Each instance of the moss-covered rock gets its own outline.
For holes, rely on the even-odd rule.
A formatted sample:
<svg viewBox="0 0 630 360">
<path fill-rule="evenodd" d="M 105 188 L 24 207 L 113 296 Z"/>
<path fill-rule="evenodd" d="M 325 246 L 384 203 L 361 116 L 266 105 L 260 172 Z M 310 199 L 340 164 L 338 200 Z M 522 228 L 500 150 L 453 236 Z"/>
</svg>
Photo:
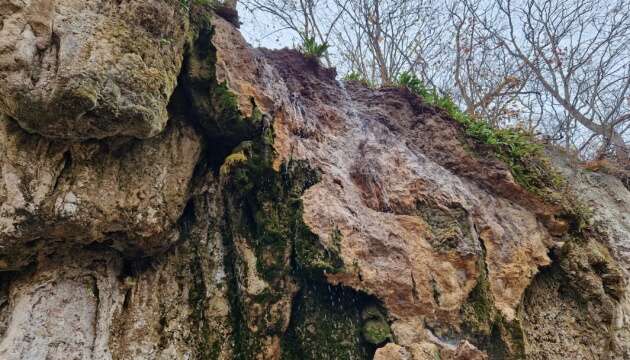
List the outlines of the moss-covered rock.
<svg viewBox="0 0 630 360">
<path fill-rule="evenodd" d="M 392 340 L 391 330 L 383 311 L 378 306 L 372 305 L 367 305 L 361 312 L 361 317 L 363 321 L 362 326 L 362 333 L 364 340 L 375 346 L 377 346 Z"/>
<path fill-rule="evenodd" d="M 323 251 L 317 238 L 302 221 L 302 206 L 300 198 L 304 190 L 318 181 L 317 173 L 311 170 L 302 161 L 283 165 L 278 172 L 271 167 L 271 150 L 264 137 L 240 147 L 236 154 L 243 154 L 238 161 L 230 161 L 230 172 L 223 167 L 222 175 L 227 175 L 225 181 L 227 212 L 231 225 L 229 230 L 238 256 L 243 257 L 243 245 L 252 250 L 255 260 L 255 269 L 251 268 L 252 262 L 240 262 L 242 279 L 237 279 L 238 288 L 246 288 L 234 295 L 240 299 L 236 311 L 240 313 L 238 326 L 240 330 L 236 346 L 245 359 L 260 351 L 270 342 L 282 336 L 289 318 L 292 295 L 296 288 L 295 279 L 317 272 L 321 275 L 321 269 L 332 270 L 338 265 L 327 262 L 332 255 Z M 261 292 L 251 293 L 248 288 L 251 277 L 257 277 L 264 287 Z"/>
<path fill-rule="evenodd" d="M 463 332 L 468 336 L 477 347 L 486 351 L 491 359 L 522 359 L 525 353 L 524 340 L 524 336 L 521 327 L 520 319 L 509 321 L 501 314 L 495 306 L 487 277 L 487 272 L 482 270 L 478 279 L 477 285 L 470 293 L 467 301 L 461 309 L 462 327 Z"/>
<path fill-rule="evenodd" d="M 192 23 L 196 30 L 192 36 L 190 48 L 181 77 L 186 93 L 186 97 L 190 104 L 189 110 L 203 130 L 212 145 L 215 154 L 211 154 L 211 161 L 219 163 L 228 155 L 230 151 L 243 141 L 256 139 L 262 131 L 262 113 L 255 107 L 252 116 L 243 116 L 239 110 L 236 97 L 228 88 L 226 82 L 218 83 L 215 67 L 217 59 L 216 50 L 212 43 L 213 31 L 209 13 L 204 6 L 194 5 L 191 10 Z"/>
<path fill-rule="evenodd" d="M 296 299 L 293 309 L 293 316 L 288 330 L 282 341 L 282 360 L 308 360 L 312 359 L 331 360 L 355 360 L 370 359 L 368 352 L 362 340 L 362 334 L 361 317 L 358 309 L 360 296 L 354 291 L 341 287 L 335 287 L 321 283 L 306 284 Z"/>
<path fill-rule="evenodd" d="M 188 9 L 181 7 L 177 0 L 150 2 L 139 0 L 128 1 L 123 5 L 95 0 L 77 2 L 65 1 L 14 4 L 3 17 L 14 25 L 10 27 L 2 26 L 0 37 L 7 43 L 7 50 L 0 54 L 0 61 L 4 64 L 0 81 L 0 111 L 18 122 L 24 129 L 47 137 L 67 139 L 72 141 L 123 136 L 146 138 L 154 137 L 164 130 L 168 120 L 167 104 L 176 86 L 183 58 L 186 39 L 189 33 Z M 20 29 L 34 26 L 38 29 L 25 38 Z M 28 51 L 18 50 L 22 47 Z"/>
</svg>

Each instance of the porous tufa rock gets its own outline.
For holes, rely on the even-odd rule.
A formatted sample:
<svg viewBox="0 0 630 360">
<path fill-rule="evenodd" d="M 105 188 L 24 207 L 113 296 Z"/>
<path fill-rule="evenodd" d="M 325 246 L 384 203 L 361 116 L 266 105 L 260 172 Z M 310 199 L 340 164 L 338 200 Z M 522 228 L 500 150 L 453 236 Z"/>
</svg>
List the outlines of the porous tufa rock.
<svg viewBox="0 0 630 360">
<path fill-rule="evenodd" d="M 117 141 L 72 143 L 49 140 L 41 136 L 28 134 L 10 119 L 0 116 L 0 146 L 3 150 L 0 156 L 0 220 L 0 258 L 6 263 L 4 270 L 16 270 L 28 264 L 39 251 L 67 245 L 106 242 L 130 255 L 157 253 L 177 241 L 177 223 L 190 196 L 189 189 L 192 176 L 201 152 L 201 138 L 184 119 L 174 119 L 165 132 L 150 140 L 141 141 L 130 138 Z"/>
<path fill-rule="evenodd" d="M 182 61 L 188 28 L 187 10 L 179 0 L 137 0 L 120 3 L 102 0 L 88 0 L 79 2 L 70 0 L 35 0 L 26 2 L 10 1 L 0 5 L 0 19 L 3 25 L 0 29 L 0 111 L 14 119 L 27 131 L 48 137 L 74 140 L 97 139 L 120 135 L 144 138 L 155 136 L 163 130 L 168 119 L 166 106 L 175 88 Z"/>
</svg>

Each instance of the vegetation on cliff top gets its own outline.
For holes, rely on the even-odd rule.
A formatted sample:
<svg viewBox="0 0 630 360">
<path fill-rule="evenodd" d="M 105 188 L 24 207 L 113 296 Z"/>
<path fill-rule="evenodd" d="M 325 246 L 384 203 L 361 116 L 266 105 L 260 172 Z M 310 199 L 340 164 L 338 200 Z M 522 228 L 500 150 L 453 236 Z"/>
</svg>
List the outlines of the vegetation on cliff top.
<svg viewBox="0 0 630 360">
<path fill-rule="evenodd" d="M 329 47 L 327 43 L 321 43 L 323 44 L 318 43 L 314 37 L 306 37 L 303 41 L 302 45 L 297 49 L 308 58 L 320 59 L 325 54 Z"/>
<path fill-rule="evenodd" d="M 518 128 L 496 128 L 485 122 L 461 111 L 448 95 L 440 95 L 436 90 L 427 88 L 414 74 L 404 73 L 398 78 L 397 85 L 404 87 L 413 93 L 421 97 L 429 104 L 444 111 L 448 116 L 462 126 L 465 134 L 486 150 L 490 150 L 494 155 L 508 166 L 515 180 L 528 191 L 537 196 L 545 202 L 558 207 L 560 211 L 555 215 L 569 222 L 569 229 L 577 238 L 581 238 L 581 234 L 590 224 L 591 212 L 589 208 L 570 193 L 566 179 L 553 167 L 545 152 L 545 147 L 536 139 L 534 135 Z"/>
<path fill-rule="evenodd" d="M 397 85 L 406 87 L 412 92 L 420 96 L 429 104 L 444 110 L 449 116 L 463 127 L 466 134 L 477 142 L 489 146 L 498 157 L 508 165 L 517 182 L 533 193 L 546 197 L 550 196 L 550 192 L 560 191 L 564 184 L 564 180 L 551 166 L 544 154 L 544 147 L 538 143 L 532 135 L 520 129 L 498 129 L 483 121 L 461 111 L 448 95 L 441 95 L 435 90 L 428 89 L 415 74 L 407 73 L 402 73 L 397 80 Z"/>
<path fill-rule="evenodd" d="M 605 157 L 618 160 L 621 166 L 630 167 L 630 149 L 628 141 L 630 132 L 630 89 L 628 45 L 630 41 L 630 5 L 627 0 L 583 0 L 565 1 L 543 0 L 449 0 L 377 0 L 353 1 L 331 0 L 306 1 L 274 0 L 242 0 L 245 34 L 265 46 L 278 47 L 287 46 L 292 38 L 312 38 L 331 47 L 334 56 L 325 55 L 326 66 L 335 66 L 354 77 L 379 86 L 390 86 L 405 72 L 414 73 L 426 84 L 453 95 L 453 99 L 466 112 L 484 120 L 496 127 L 517 123 L 529 131 L 542 133 L 550 143 L 590 160 Z M 268 32 L 248 31 L 263 16 L 270 19 Z"/>
</svg>

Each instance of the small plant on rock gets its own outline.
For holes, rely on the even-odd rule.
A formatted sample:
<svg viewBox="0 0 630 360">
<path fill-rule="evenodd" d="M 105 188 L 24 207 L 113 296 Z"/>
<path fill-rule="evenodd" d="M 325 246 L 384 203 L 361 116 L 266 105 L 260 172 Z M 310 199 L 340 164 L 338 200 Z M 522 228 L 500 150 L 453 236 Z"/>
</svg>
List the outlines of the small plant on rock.
<svg viewBox="0 0 630 360">
<path fill-rule="evenodd" d="M 374 84 L 358 72 L 354 71 L 352 71 L 344 76 L 342 80 L 349 82 L 357 82 L 367 87 L 372 88 L 374 87 Z"/>
<path fill-rule="evenodd" d="M 307 57 L 316 59 L 320 59 L 328 51 L 329 47 L 328 43 L 319 44 L 314 37 L 309 37 L 305 37 L 301 46 L 299 47 L 299 51 L 303 53 Z"/>
</svg>

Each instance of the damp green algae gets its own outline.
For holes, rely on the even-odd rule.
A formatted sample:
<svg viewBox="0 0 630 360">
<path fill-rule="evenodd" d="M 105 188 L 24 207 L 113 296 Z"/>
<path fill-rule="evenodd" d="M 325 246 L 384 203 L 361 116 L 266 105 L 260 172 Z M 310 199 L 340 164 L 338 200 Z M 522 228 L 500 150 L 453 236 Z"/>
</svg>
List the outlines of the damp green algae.
<svg viewBox="0 0 630 360">
<path fill-rule="evenodd" d="M 319 181 L 318 173 L 309 168 L 304 161 L 295 161 L 282 165 L 279 171 L 274 170 L 271 163 L 272 150 L 265 140 L 251 143 L 251 149 L 245 153 L 246 160 L 233 164 L 226 187 L 242 215 L 241 231 L 245 234 L 256 254 L 258 271 L 267 281 L 272 281 L 279 276 L 287 275 L 292 271 L 291 262 L 295 262 L 295 266 L 298 271 L 324 271 L 335 272 L 340 270 L 342 262 L 335 249 L 327 249 L 321 245 L 319 239 L 302 220 L 303 208 L 301 197 L 305 190 Z"/>
<path fill-rule="evenodd" d="M 246 240 L 256 256 L 256 271 L 270 286 L 246 302 L 241 297 L 238 309 L 240 318 L 236 325 L 238 333 L 236 337 L 237 358 L 248 359 L 261 350 L 264 336 L 277 336 L 282 338 L 283 359 L 366 359 L 367 349 L 361 336 L 361 321 L 354 293 L 347 290 L 331 290 L 323 279 L 323 274 L 341 271 L 343 263 L 336 249 L 325 248 L 303 221 L 303 208 L 301 197 L 305 190 L 319 181 L 319 174 L 302 161 L 295 161 L 282 165 L 279 171 L 273 170 L 270 144 L 262 138 L 251 143 L 245 152 L 246 160 L 237 162 L 227 173 L 225 189 L 230 198 L 227 215 L 233 223 L 232 229 L 237 235 Z M 289 290 L 287 282 L 295 282 L 302 288 L 293 308 L 290 328 L 285 334 L 281 317 L 261 318 L 254 327 L 255 331 L 245 326 L 248 306 L 267 308 L 282 300 Z M 341 234 L 335 231 L 332 235 L 335 244 L 341 241 Z"/>
<path fill-rule="evenodd" d="M 364 340 L 375 346 L 377 346 L 393 340 L 391 330 L 384 313 L 377 305 L 370 305 L 363 308 L 361 312 L 362 324 L 362 333 Z"/>
<path fill-rule="evenodd" d="M 481 270 L 476 285 L 470 293 L 466 302 L 460 310 L 462 321 L 461 327 L 463 332 L 477 347 L 486 351 L 491 359 L 522 359 L 525 355 L 525 347 L 524 336 L 519 317 L 511 321 L 507 320 L 495 306 L 483 259 L 479 263 Z"/>
<path fill-rule="evenodd" d="M 323 283 L 311 283 L 305 285 L 294 301 L 293 314 L 287 333 L 282 340 L 282 354 L 281 359 L 286 360 L 361 360 L 371 358 L 369 351 L 363 343 L 362 334 L 362 321 L 359 309 L 361 300 L 359 295 L 347 288 L 330 286 Z"/>
<path fill-rule="evenodd" d="M 241 299 L 238 310 L 241 314 L 237 343 L 238 353 L 244 358 L 250 358 L 265 345 L 260 341 L 267 336 L 284 336 L 282 317 L 261 317 L 253 327 L 244 326 L 249 307 L 271 308 L 290 292 L 290 283 L 302 281 L 316 274 L 322 275 L 323 271 L 333 272 L 341 270 L 342 262 L 336 250 L 326 249 L 303 221 L 303 208 L 301 197 L 305 190 L 319 181 L 319 175 L 302 161 L 293 161 L 283 165 L 278 172 L 272 167 L 273 151 L 267 137 L 262 137 L 236 149 L 237 153 L 244 153 L 245 160 L 232 163 L 229 169 L 223 172 L 226 194 L 229 198 L 226 215 L 232 224 L 231 231 L 237 236 L 246 241 L 256 256 L 256 273 L 270 285 L 263 292 L 246 300 Z"/>
</svg>

